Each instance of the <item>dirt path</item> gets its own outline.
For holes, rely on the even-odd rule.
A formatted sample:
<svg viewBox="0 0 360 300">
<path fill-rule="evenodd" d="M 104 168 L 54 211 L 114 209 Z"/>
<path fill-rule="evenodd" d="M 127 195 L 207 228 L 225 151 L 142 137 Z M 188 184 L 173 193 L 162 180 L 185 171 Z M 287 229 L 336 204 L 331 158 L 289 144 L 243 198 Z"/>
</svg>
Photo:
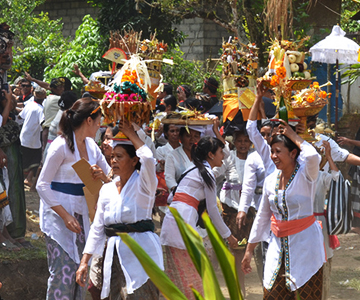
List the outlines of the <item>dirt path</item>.
<svg viewBox="0 0 360 300">
<path fill-rule="evenodd" d="M 12 259 L 1 259 L 1 252 L 0 255 L 0 280 L 4 285 L 0 292 L 1 297 L 5 300 L 16 300 L 20 299 L 37 300 L 41 300 L 45 299 L 46 289 L 46 283 L 48 276 L 46 258 L 36 258 L 28 260 L 30 252 L 25 252 L 19 255 L 20 260 Z M 360 236 L 356 234 L 350 234 L 338 236 L 342 246 L 335 251 L 332 264 L 330 295 L 329 299 L 360 299 Z M 246 277 L 246 286 L 247 300 L 258 300 L 262 299 L 262 288 L 256 273 L 257 272 L 253 272 Z M 33 212 L 33 217 L 36 221 L 39 208 L 39 198 L 37 194 L 26 191 L 26 197 L 28 210 Z M 27 237 L 30 237 L 34 233 L 41 237 L 41 233 L 38 224 L 29 218 Z M 229 299 L 225 283 L 220 272 L 218 272 L 220 283 L 226 299 Z M 34 241 L 41 244 L 42 238 L 38 241 Z M 255 270 L 255 264 L 252 264 L 253 270 Z M 40 251 L 45 251 L 43 246 Z M 91 296 L 86 298 L 90 300 Z"/>
</svg>

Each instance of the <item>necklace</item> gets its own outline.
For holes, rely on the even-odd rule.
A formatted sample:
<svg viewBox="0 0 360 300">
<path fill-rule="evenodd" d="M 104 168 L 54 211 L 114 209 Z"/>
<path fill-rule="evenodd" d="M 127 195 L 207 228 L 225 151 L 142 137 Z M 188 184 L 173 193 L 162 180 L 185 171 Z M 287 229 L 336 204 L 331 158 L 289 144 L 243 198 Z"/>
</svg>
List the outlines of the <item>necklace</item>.
<svg viewBox="0 0 360 300">
<path fill-rule="evenodd" d="M 278 193 L 280 181 L 280 177 L 282 172 L 280 170 L 277 176 L 277 179 L 275 189 L 275 193 L 274 202 L 281 216 L 283 221 L 287 221 L 288 219 L 288 212 L 285 199 L 285 192 L 291 183 L 295 176 L 298 171 L 299 167 L 299 163 L 297 162 L 294 170 L 290 178 L 283 191 L 282 200 L 282 205 L 284 212 L 284 214 L 280 207 L 278 201 Z"/>
</svg>

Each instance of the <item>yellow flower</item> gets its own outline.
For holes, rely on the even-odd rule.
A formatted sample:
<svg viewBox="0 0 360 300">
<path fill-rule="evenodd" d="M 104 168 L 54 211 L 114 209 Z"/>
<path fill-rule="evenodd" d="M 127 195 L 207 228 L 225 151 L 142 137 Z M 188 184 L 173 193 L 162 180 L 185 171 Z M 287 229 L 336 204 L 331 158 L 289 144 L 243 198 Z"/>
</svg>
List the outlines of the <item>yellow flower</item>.
<svg viewBox="0 0 360 300">
<path fill-rule="evenodd" d="M 302 97 L 298 96 L 299 95 L 294 95 L 293 97 L 297 104 L 301 104 L 303 100 Z"/>
<path fill-rule="evenodd" d="M 314 88 L 317 89 L 319 88 L 319 83 L 318 82 L 314 82 L 313 85 Z"/>
</svg>

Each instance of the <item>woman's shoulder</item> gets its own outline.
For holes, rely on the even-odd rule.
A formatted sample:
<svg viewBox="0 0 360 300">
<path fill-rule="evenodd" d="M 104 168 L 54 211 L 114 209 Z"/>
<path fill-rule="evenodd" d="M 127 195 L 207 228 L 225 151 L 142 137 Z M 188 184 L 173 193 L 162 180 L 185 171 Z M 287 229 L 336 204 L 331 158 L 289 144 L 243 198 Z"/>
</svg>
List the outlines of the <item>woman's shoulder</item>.
<svg viewBox="0 0 360 300">
<path fill-rule="evenodd" d="M 66 145 L 66 141 L 64 137 L 61 135 L 58 136 L 51 142 L 50 147 L 52 146 L 53 147 L 61 147 L 65 145 Z"/>
<path fill-rule="evenodd" d="M 115 179 L 107 183 L 104 183 L 101 188 L 99 193 L 99 197 L 102 196 L 103 196 L 112 191 L 113 191 L 114 188 L 116 188 L 116 182 L 120 179 L 118 178 L 116 179 Z"/>
</svg>

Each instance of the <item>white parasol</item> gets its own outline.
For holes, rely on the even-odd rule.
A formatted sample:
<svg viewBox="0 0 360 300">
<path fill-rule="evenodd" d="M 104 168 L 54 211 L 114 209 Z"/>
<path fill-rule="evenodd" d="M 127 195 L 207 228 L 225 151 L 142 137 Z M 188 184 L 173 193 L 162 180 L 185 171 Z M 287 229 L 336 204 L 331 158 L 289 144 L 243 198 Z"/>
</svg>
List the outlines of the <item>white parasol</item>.
<svg viewBox="0 0 360 300">
<path fill-rule="evenodd" d="M 337 131 L 338 111 L 339 83 L 339 63 L 349 64 L 353 64 L 358 63 L 358 54 L 360 46 L 354 41 L 350 39 L 345 37 L 345 32 L 338 25 L 334 25 L 331 34 L 310 48 L 310 52 L 312 56 L 312 61 L 330 64 L 336 64 L 336 87 L 335 122 L 335 127 Z M 328 105 L 328 121 L 329 123 L 330 112 L 330 105 Z M 329 74 L 329 67 L 328 72 Z"/>
</svg>

